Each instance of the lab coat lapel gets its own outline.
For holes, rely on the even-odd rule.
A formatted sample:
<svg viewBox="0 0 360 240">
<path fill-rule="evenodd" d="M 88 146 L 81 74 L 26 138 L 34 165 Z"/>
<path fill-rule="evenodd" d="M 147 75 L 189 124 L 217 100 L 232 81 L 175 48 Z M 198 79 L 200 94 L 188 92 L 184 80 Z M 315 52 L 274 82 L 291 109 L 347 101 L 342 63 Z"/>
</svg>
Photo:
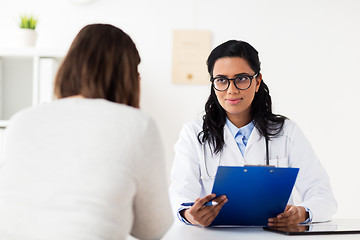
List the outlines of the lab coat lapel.
<svg viewBox="0 0 360 240">
<path fill-rule="evenodd" d="M 232 134 L 231 133 L 229 128 L 225 125 L 224 128 L 224 138 L 225 144 L 223 149 L 222 160 L 222 164 L 225 165 L 244 165 L 245 162 L 243 157 Z"/>
<path fill-rule="evenodd" d="M 254 128 L 250 135 L 247 145 L 246 149 L 250 148 L 251 145 L 259 141 L 260 141 L 262 136 L 261 137 L 260 133 L 256 127 L 254 127 Z"/>
<path fill-rule="evenodd" d="M 254 128 L 249 138 L 249 140 L 247 146 L 245 150 L 245 154 L 246 164 L 253 165 L 265 164 L 266 152 L 265 148 L 266 150 L 265 139 L 261 135 L 257 128 Z"/>
</svg>

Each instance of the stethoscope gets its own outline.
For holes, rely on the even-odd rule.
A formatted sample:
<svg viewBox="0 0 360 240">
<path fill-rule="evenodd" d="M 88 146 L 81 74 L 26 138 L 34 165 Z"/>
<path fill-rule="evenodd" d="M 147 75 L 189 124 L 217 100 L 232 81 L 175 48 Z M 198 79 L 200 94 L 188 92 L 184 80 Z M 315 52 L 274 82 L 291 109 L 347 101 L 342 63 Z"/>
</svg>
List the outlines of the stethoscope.
<svg viewBox="0 0 360 240">
<path fill-rule="evenodd" d="M 212 176 L 209 173 L 206 161 L 205 150 L 205 143 L 203 143 L 201 144 L 202 148 L 202 160 L 200 163 L 200 171 L 201 179 L 204 180 L 210 180 L 215 179 L 216 174 Z M 266 151 L 266 166 L 269 166 L 269 146 L 268 141 L 269 143 L 268 137 L 265 137 Z M 218 166 L 220 166 L 221 158 L 221 151 L 219 154 L 219 161 Z M 203 175 L 205 174 L 206 176 Z M 202 170 L 203 169 L 205 170 Z"/>
</svg>

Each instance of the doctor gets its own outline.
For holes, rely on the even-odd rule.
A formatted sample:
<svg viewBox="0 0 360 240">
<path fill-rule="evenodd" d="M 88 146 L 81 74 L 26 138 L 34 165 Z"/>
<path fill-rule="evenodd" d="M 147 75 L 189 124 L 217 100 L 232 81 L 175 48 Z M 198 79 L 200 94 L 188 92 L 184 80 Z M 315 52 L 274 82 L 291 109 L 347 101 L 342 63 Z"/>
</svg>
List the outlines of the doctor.
<svg viewBox="0 0 360 240">
<path fill-rule="evenodd" d="M 172 169 L 171 176 L 170 196 L 174 210 L 180 220 L 188 224 L 204 226 L 209 226 L 227 201 L 226 196 L 215 196 L 211 191 L 218 166 L 269 165 L 274 165 L 278 167 L 295 167 L 300 169 L 296 183 L 288 204 L 284 212 L 268 220 L 268 226 L 290 226 L 308 222 L 318 222 L 330 220 L 336 210 L 337 205 L 332 192 L 327 174 L 319 161 L 306 137 L 295 123 L 283 116 L 272 113 L 272 106 L 268 88 L 262 79 L 258 52 L 248 43 L 241 41 L 231 40 L 220 45 L 213 50 L 208 58 L 207 63 L 212 85 L 210 95 L 205 105 L 205 113 L 203 120 L 191 122 L 185 125 L 175 146 L 175 158 Z M 218 205 L 208 206 L 203 205 L 214 198 Z M 184 207 L 180 205 L 186 202 L 196 202 L 193 206 Z"/>
</svg>

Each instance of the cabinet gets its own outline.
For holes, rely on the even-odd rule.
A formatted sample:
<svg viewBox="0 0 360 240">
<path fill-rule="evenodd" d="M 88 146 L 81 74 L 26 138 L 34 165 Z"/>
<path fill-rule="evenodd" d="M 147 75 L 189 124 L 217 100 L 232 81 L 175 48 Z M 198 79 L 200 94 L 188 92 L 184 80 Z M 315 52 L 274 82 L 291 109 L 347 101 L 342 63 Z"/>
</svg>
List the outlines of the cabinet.
<svg viewBox="0 0 360 240">
<path fill-rule="evenodd" d="M 8 121 L 14 114 L 20 110 L 31 106 L 35 106 L 42 103 L 51 101 L 53 98 L 53 81 L 57 70 L 61 61 L 66 52 L 46 49 L 26 48 L 21 49 L 0 49 L 0 128 L 6 128 Z"/>
<path fill-rule="evenodd" d="M 9 119 L 17 112 L 25 108 L 52 101 L 53 99 L 53 81 L 57 70 L 61 61 L 66 52 L 60 51 L 31 48 L 23 48 L 21 49 L 0 49 L 0 162 L 1 162 L 3 147 L 3 135 Z"/>
</svg>

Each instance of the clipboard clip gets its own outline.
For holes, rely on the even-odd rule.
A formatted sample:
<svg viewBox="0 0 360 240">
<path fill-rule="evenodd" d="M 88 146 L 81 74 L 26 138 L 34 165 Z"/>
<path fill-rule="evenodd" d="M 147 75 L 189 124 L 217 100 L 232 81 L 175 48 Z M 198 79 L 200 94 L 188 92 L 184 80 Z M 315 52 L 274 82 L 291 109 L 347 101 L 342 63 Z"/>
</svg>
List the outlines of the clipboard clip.
<svg viewBox="0 0 360 240">
<path fill-rule="evenodd" d="M 277 167 L 274 165 L 244 165 L 244 167 L 255 167 L 253 166 L 260 167 Z"/>
<path fill-rule="evenodd" d="M 271 165 L 244 165 L 244 167 L 266 167 L 269 168 L 267 167 L 275 168 L 275 166 Z M 274 169 L 270 169 L 270 173 L 273 173 L 274 171 Z M 245 172 L 249 171 L 245 168 L 244 171 Z"/>
</svg>

